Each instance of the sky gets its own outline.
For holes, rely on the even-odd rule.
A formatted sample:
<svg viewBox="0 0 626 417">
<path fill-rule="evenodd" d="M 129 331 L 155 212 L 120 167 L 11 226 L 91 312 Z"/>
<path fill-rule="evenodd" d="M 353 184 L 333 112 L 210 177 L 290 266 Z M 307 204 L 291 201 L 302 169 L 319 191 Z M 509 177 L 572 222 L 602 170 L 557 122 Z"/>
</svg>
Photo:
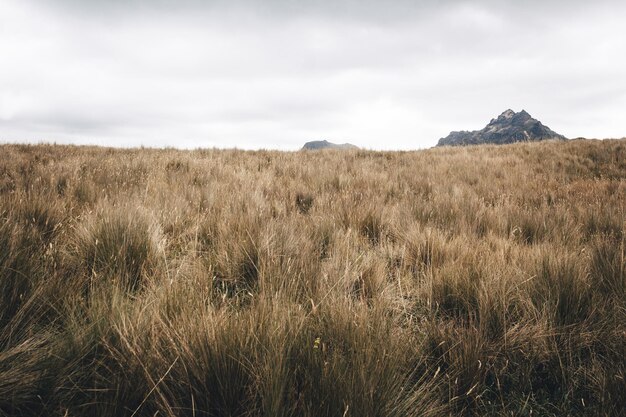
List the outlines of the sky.
<svg viewBox="0 0 626 417">
<path fill-rule="evenodd" d="M 296 150 L 310 140 L 326 140 L 380 150 L 429 148 L 452 130 L 478 130 L 506 109 L 525 110 L 557 132 L 569 137 L 609 138 L 626 136 L 626 1 L 532 0 L 521 1 L 497 0 L 462 1 L 426 0 L 240 0 L 0 0 L 0 142 L 44 142 L 151 147 L 269 149 Z"/>
</svg>

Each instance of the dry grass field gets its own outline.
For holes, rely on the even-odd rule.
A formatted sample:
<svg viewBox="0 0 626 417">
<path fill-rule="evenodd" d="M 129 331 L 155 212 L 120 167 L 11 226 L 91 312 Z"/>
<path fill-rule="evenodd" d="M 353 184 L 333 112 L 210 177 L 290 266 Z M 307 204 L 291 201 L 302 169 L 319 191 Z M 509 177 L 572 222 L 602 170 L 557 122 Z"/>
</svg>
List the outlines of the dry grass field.
<svg viewBox="0 0 626 417">
<path fill-rule="evenodd" d="M 544 416 L 621 416 L 626 411 L 626 140 L 533 143 L 402 152 L 341 151 L 288 152 L 216 150 L 121 150 L 90 147 L 0 145 L 0 416 L 447 416 L 470 415 Z"/>
</svg>

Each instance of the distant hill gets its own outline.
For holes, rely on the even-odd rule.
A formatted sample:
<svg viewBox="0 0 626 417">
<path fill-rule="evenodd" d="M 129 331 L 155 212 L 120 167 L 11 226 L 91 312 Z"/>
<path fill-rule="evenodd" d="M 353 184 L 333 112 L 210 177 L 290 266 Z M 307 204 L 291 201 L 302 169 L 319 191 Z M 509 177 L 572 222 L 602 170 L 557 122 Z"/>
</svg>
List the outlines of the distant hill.
<svg viewBox="0 0 626 417">
<path fill-rule="evenodd" d="M 326 139 L 321 141 L 314 141 L 306 142 L 301 150 L 310 150 L 333 149 L 358 149 L 358 147 L 354 145 L 348 143 L 340 144 L 336 144 L 329 142 Z"/>
<path fill-rule="evenodd" d="M 504 144 L 529 141 L 538 141 L 550 139 L 555 139 L 564 140 L 568 138 L 555 132 L 537 120 L 533 118 L 524 110 L 517 113 L 509 109 L 504 112 L 499 116 L 491 121 L 484 129 L 475 131 L 453 131 L 446 137 L 439 140 L 437 146 L 457 146 L 477 144 Z"/>
</svg>

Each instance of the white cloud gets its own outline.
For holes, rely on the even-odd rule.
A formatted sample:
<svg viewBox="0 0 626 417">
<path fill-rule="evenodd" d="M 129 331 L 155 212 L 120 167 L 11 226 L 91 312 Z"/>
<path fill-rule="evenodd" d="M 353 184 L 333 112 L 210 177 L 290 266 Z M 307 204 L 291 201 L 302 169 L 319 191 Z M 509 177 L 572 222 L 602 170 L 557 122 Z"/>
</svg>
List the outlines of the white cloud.
<svg viewBox="0 0 626 417">
<path fill-rule="evenodd" d="M 316 139 L 347 141 L 373 149 L 411 149 L 431 146 L 451 130 L 478 129 L 506 108 L 525 109 L 557 131 L 568 136 L 615 137 L 625 135 L 626 72 L 626 7 L 617 1 L 594 4 L 563 2 L 542 3 L 464 2 L 391 2 L 370 2 L 360 8 L 354 2 L 317 2 L 307 9 L 278 3 L 243 2 L 231 7 L 224 2 L 208 7 L 192 1 L 178 7 L 169 2 L 108 6 L 104 3 L 53 2 L 2 0 L 0 14 L 0 140 L 73 142 L 124 145 L 298 149 L 304 141 Z"/>
</svg>

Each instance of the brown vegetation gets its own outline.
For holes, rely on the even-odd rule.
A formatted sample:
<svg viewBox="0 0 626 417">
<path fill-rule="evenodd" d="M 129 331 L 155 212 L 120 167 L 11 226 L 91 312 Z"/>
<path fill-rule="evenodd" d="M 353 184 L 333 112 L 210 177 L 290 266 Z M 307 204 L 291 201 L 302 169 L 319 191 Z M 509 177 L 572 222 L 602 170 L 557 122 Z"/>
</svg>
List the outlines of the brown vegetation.
<svg viewBox="0 0 626 417">
<path fill-rule="evenodd" d="M 621 415 L 626 408 L 626 215 L 626 141 L 553 142 L 405 152 L 332 151 L 291 153 L 202 150 L 119 150 L 83 147 L 5 145 L 0 147 L 0 415 L 117 416 L 264 416 Z"/>
</svg>

